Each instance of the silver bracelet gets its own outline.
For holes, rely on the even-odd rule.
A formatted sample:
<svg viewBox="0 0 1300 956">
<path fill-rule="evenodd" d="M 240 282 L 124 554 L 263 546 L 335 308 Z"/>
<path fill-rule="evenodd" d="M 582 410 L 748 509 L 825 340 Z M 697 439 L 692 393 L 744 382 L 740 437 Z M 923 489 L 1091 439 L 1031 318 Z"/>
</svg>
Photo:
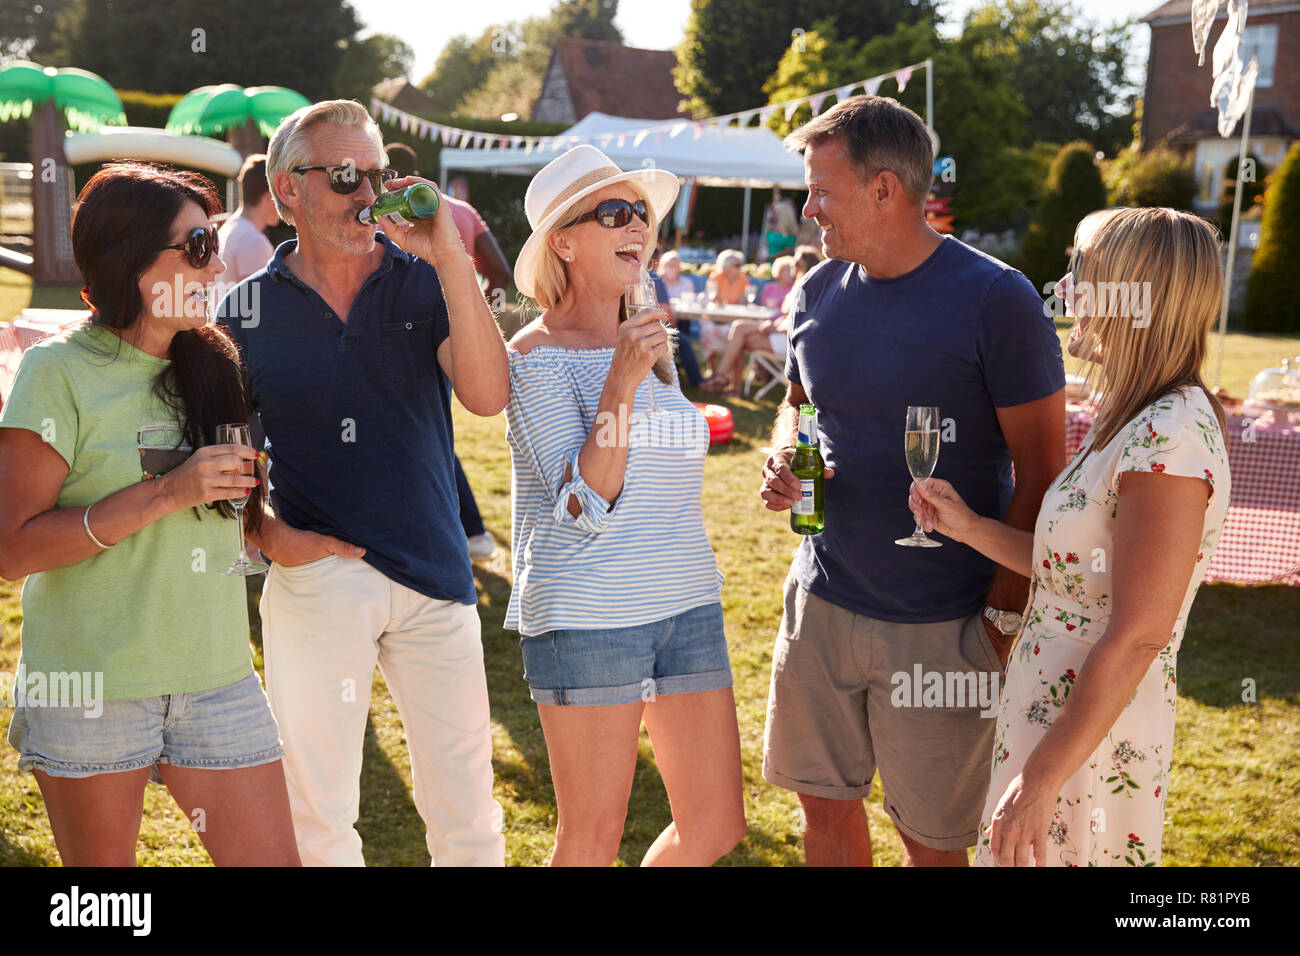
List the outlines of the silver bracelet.
<svg viewBox="0 0 1300 956">
<path fill-rule="evenodd" d="M 94 535 L 89 526 L 88 520 L 90 512 L 94 505 L 92 504 L 86 508 L 83 514 L 83 527 L 90 540 L 102 550 L 108 550 L 113 545 L 105 545 Z"/>
</svg>

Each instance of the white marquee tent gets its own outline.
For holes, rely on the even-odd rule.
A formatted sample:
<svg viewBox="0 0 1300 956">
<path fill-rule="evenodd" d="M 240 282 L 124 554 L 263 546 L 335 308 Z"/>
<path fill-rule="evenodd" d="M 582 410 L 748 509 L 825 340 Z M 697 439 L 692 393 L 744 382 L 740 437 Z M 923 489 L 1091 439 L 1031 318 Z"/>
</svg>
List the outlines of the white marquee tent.
<svg viewBox="0 0 1300 956">
<path fill-rule="evenodd" d="M 706 123 L 699 130 L 693 121 L 660 121 L 619 117 L 593 112 L 550 142 L 537 145 L 530 151 L 524 146 L 500 148 L 444 148 L 441 152 L 441 181 L 445 186 L 447 170 L 495 171 L 515 175 L 532 175 L 571 146 L 585 143 L 603 150 L 621 169 L 630 170 L 652 165 L 707 186 L 729 186 L 805 188 L 802 157 L 784 149 L 779 138 L 768 128 L 717 127 Z M 637 131 L 651 130 L 643 136 Z"/>
<path fill-rule="evenodd" d="M 750 189 L 775 186 L 798 190 L 805 188 L 802 157 L 783 148 L 780 138 L 766 127 L 747 128 L 725 127 L 688 121 L 660 121 L 618 117 L 593 111 L 559 136 L 529 149 L 523 146 L 499 148 L 442 148 L 440 158 L 440 183 L 445 190 L 449 170 L 482 171 L 531 176 L 566 150 L 583 143 L 597 147 L 623 170 L 651 167 L 673 171 L 679 178 L 707 186 L 744 187 L 745 195 L 741 250 L 748 255 Z M 683 190 L 683 202 L 690 190 Z"/>
</svg>

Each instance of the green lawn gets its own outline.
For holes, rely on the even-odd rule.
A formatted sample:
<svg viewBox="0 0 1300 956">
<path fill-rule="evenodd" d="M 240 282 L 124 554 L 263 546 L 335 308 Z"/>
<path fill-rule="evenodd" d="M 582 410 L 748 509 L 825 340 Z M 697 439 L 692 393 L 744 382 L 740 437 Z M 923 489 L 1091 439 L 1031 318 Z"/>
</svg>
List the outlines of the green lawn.
<svg viewBox="0 0 1300 956">
<path fill-rule="evenodd" d="M 1300 589 L 1214 585 L 1201 588 L 1180 657 L 1180 708 L 1165 835 L 1167 865 L 1298 865 L 1300 855 L 1300 656 L 1293 651 L 1296 623 L 1300 618 Z M 738 431 L 732 444 L 712 449 L 706 463 L 706 526 L 726 580 L 723 593 L 741 733 L 749 835 L 723 863 L 734 865 L 796 865 L 802 861 L 802 834 L 794 795 L 763 782 L 759 772 L 772 643 L 780 617 L 781 585 L 796 543 L 785 516 L 765 512 L 755 493 L 774 404 L 732 401 Z M 523 679 L 517 635 L 501 629 L 509 588 L 508 557 L 502 551 L 493 564 L 476 566 L 493 718 L 497 796 L 505 810 L 508 863 L 520 866 L 544 864 L 552 844 L 556 811 L 542 734 Z M 410 771 L 401 725 L 381 678 L 376 677 L 367 739 L 359 826 L 371 865 L 427 864 L 421 825 L 410 796 Z M 502 418 L 478 419 L 456 407 L 457 446 L 489 529 L 501 543 L 508 541 L 510 468 Z M 30 775 L 17 773 L 15 751 L 0 745 L 0 865 L 52 865 L 58 862 L 38 790 Z M 139 862 L 152 865 L 207 863 L 206 854 L 163 788 L 149 785 Z M 620 864 L 634 865 L 671 817 L 648 740 L 643 735 Z M 1300 340 L 1230 336 L 1233 373 L 1247 382 L 1260 365 L 1250 347 L 1269 362 L 1300 351 Z M 17 659 L 20 616 L 17 585 L 0 583 L 0 671 L 11 671 Z M 867 805 L 878 863 L 900 864 L 902 847 L 881 805 L 879 786 Z M 17 296 L 0 269 L 0 318 Z M 1242 702 L 1242 681 L 1255 681 L 1257 703 Z M 1246 358 L 1235 359 L 1238 341 Z"/>
</svg>

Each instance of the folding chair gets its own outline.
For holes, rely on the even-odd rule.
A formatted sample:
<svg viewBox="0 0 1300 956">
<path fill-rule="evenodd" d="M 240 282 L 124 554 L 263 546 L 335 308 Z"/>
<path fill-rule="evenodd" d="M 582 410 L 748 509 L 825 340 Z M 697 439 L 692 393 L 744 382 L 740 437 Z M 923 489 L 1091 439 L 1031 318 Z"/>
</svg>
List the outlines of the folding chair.
<svg viewBox="0 0 1300 956">
<path fill-rule="evenodd" d="M 748 398 L 753 382 L 755 371 L 760 367 L 769 374 L 769 381 L 762 386 L 754 397 L 754 401 L 760 401 L 767 392 L 779 385 L 789 385 L 783 370 L 785 358 L 771 351 L 753 351 L 748 354 L 744 378 L 744 395 Z"/>
</svg>

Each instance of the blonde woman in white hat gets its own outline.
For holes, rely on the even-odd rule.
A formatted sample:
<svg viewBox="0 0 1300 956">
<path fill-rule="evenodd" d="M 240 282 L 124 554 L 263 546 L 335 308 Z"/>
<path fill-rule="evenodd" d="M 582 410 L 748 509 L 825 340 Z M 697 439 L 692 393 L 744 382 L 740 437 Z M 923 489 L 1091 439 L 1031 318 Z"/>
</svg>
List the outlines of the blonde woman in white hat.
<svg viewBox="0 0 1300 956">
<path fill-rule="evenodd" d="M 624 173 L 595 147 L 577 146 L 542 169 L 530 184 L 524 204 L 533 230 L 516 263 L 515 284 L 543 310 L 510 344 L 511 389 L 507 436 L 513 456 L 512 551 L 515 580 L 504 626 L 520 630 L 525 672 L 546 738 L 559 818 L 552 865 L 609 865 L 618 854 L 644 720 L 673 810 L 673 820 L 645 854 L 645 865 L 709 865 L 730 851 L 745 834 L 738 728 L 720 601 L 721 578 L 703 527 L 701 496 L 708 427 L 677 385 L 664 312 L 647 309 L 624 321 L 624 286 L 637 281 L 653 250 L 658 223 L 672 206 L 679 187 L 675 175 L 653 168 Z"/>
</svg>

